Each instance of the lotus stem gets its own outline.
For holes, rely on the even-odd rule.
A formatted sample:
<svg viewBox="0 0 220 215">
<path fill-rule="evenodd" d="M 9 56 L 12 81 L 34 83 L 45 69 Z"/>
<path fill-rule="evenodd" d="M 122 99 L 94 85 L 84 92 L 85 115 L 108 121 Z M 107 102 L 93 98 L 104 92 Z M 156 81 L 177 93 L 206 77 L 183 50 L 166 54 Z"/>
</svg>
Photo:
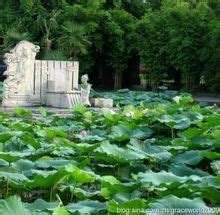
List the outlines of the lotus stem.
<svg viewBox="0 0 220 215">
<path fill-rule="evenodd" d="M 71 194 L 70 202 L 74 201 L 73 200 L 74 191 L 77 185 L 77 182 L 76 182 L 73 188 L 73 190 Z"/>
</svg>

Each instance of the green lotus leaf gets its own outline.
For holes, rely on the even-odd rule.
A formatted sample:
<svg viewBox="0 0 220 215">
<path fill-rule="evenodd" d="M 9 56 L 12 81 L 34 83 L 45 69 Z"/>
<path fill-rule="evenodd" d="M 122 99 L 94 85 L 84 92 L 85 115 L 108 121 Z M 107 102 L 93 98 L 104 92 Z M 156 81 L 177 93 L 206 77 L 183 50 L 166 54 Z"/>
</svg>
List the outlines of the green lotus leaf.
<svg viewBox="0 0 220 215">
<path fill-rule="evenodd" d="M 28 210 L 43 211 L 49 211 L 51 212 L 55 210 L 59 205 L 59 203 L 57 202 L 46 202 L 45 200 L 41 199 L 37 199 L 32 203 L 25 203 L 25 208 L 30 209 Z"/>
<path fill-rule="evenodd" d="M 189 167 L 182 163 L 178 163 L 180 164 L 172 164 L 170 165 L 168 170 L 174 174 L 181 177 L 186 176 L 196 175 L 201 177 L 205 176 L 209 176 L 209 173 L 202 170 L 198 168 L 194 168 L 194 169 Z"/>
<path fill-rule="evenodd" d="M 146 202 L 140 199 L 138 200 L 132 200 L 122 203 L 117 203 L 116 201 L 112 200 L 111 199 L 108 203 L 108 210 L 109 214 L 123 214 L 136 215 L 143 214 L 144 211 L 146 207 Z"/>
<path fill-rule="evenodd" d="M 195 128 L 190 128 L 186 130 L 182 133 L 183 135 L 184 136 L 190 139 L 192 139 L 192 138 L 202 134 L 203 132 L 204 131 L 198 128 L 193 127 Z"/>
<path fill-rule="evenodd" d="M 134 138 L 140 139 L 144 139 L 148 138 L 153 134 L 153 130 L 147 127 L 142 127 L 133 131 L 132 136 Z"/>
<path fill-rule="evenodd" d="M 102 112 L 104 117 L 108 120 L 115 123 L 115 124 L 123 117 L 121 115 L 115 112 L 111 112 L 110 109 L 104 108 L 103 107 Z"/>
<path fill-rule="evenodd" d="M 0 134 L 0 142 L 5 142 L 10 139 L 13 135 L 11 132 L 3 132 L 1 133 Z"/>
<path fill-rule="evenodd" d="M 80 140 L 81 141 L 85 142 L 89 142 L 93 143 L 96 142 L 100 142 L 106 139 L 107 138 L 96 135 L 89 135 L 83 136 L 80 134 L 76 134 L 75 137 L 76 138 Z"/>
<path fill-rule="evenodd" d="M 34 174 L 30 171 L 33 169 L 36 169 L 37 168 L 36 163 L 33 162 L 29 160 L 25 159 L 21 159 L 11 164 L 12 168 L 13 167 L 23 174 L 27 177 L 31 176 Z"/>
<path fill-rule="evenodd" d="M 149 206 L 151 209 L 155 208 L 159 208 L 163 209 L 165 208 L 169 210 L 168 212 L 162 212 L 161 210 L 160 214 L 163 214 L 172 213 L 171 210 L 174 209 L 178 209 L 180 210 L 181 208 L 184 209 L 198 209 L 197 211 L 195 210 L 193 213 L 194 214 L 199 214 L 197 215 L 204 214 L 206 213 L 201 213 L 201 209 L 209 209 L 201 198 L 190 199 L 184 198 L 179 198 L 173 195 L 169 195 L 167 196 L 166 196 L 161 199 L 160 199 L 153 203 L 150 203 Z M 192 213 L 188 210 L 185 210 L 185 213 L 180 213 L 186 215 Z M 174 214 L 178 214 L 178 212 L 174 212 Z"/>
<path fill-rule="evenodd" d="M 209 116 L 208 115 L 205 119 L 205 122 L 199 124 L 200 127 L 203 128 L 212 128 L 218 126 L 219 126 L 220 119 L 220 115 L 211 116 L 213 115 Z"/>
<path fill-rule="evenodd" d="M 203 116 L 203 115 L 196 111 L 193 111 L 191 110 L 187 112 L 186 115 L 190 120 L 192 123 L 193 121 L 195 125 L 198 121 L 202 121 L 204 117 Z"/>
<path fill-rule="evenodd" d="M 201 198 L 202 196 L 205 200 L 206 199 L 211 202 L 212 205 L 216 205 L 220 204 L 220 193 L 219 189 L 217 189 L 214 187 L 203 187 L 202 189 Z"/>
<path fill-rule="evenodd" d="M 20 197 L 16 196 L 12 196 L 6 199 L 2 202 L 0 204 L 0 214 L 5 215 L 19 214 L 20 215 L 46 215 L 46 213 L 33 211 L 34 210 L 27 209 L 25 208 L 23 203 L 21 201 Z"/>
<path fill-rule="evenodd" d="M 145 141 L 144 142 L 144 143 L 138 141 L 138 140 L 133 139 L 129 142 L 131 143 L 127 145 L 129 149 L 133 150 L 134 151 L 140 155 L 142 155 L 145 157 L 150 157 L 155 158 L 158 160 L 167 160 L 171 158 L 172 154 L 166 150 L 165 149 L 163 146 L 155 145 L 150 144 L 155 141 L 153 140 L 155 139 L 149 139 Z"/>
<path fill-rule="evenodd" d="M 106 98 L 113 98 L 118 109 L 101 109 L 86 108 L 78 104 L 74 109 L 72 115 L 67 117 L 53 116 L 44 108 L 40 108 L 41 116 L 33 117 L 26 113 L 26 109 L 15 109 L 15 115 L 20 117 L 10 116 L 0 112 L 0 182 L 1 188 L 0 215 L 5 208 L 7 197 L 16 193 L 20 195 L 22 200 L 30 203 L 23 203 L 18 199 L 19 203 L 25 211 L 20 213 L 54 214 L 127 214 L 143 214 L 152 209 L 173 208 L 187 208 L 207 207 L 203 201 L 210 207 L 218 207 L 220 203 L 219 151 L 220 147 L 220 112 L 214 107 L 203 107 L 192 102 L 192 97 L 188 94 L 182 95 L 177 102 L 172 101 L 177 92 L 167 91 L 159 93 L 132 91 L 125 92 L 111 92 L 99 93 L 99 97 Z M 14 211 L 8 206 L 12 214 L 20 214 L 19 204 Z M 56 195 L 59 201 L 53 201 Z"/>
<path fill-rule="evenodd" d="M 71 164 L 69 164 L 65 166 L 65 170 L 70 173 L 71 173 L 72 178 L 78 183 L 86 183 L 93 182 L 94 180 L 94 178 L 89 174 L 85 171 L 80 169 L 77 167 Z"/>
<path fill-rule="evenodd" d="M 130 92 L 129 89 L 125 88 L 127 89 L 121 89 L 116 92 L 120 93 L 126 93 Z"/>
<path fill-rule="evenodd" d="M 99 147 L 101 145 L 98 143 L 91 144 L 85 143 L 81 143 L 77 144 L 73 144 L 72 148 L 73 146 L 74 148 L 82 153 L 88 153 L 93 151 Z"/>
<path fill-rule="evenodd" d="M 181 105 L 185 105 L 189 103 L 192 103 L 193 101 L 193 99 L 191 95 L 190 94 L 186 95 L 182 94 L 182 96 L 180 98 L 180 103 Z"/>
<path fill-rule="evenodd" d="M 5 167 L 9 166 L 9 163 L 3 159 L 0 159 L 0 167 Z"/>
<path fill-rule="evenodd" d="M 214 133 L 214 138 L 219 139 L 220 139 L 220 129 L 216 129 Z"/>
<path fill-rule="evenodd" d="M 77 164 L 77 162 L 73 160 L 57 159 L 53 159 L 51 160 L 39 160 L 35 162 L 35 164 L 37 168 L 46 169 L 50 168 L 59 169 L 63 167 L 68 164 L 78 165 Z"/>
<path fill-rule="evenodd" d="M 0 178 L 5 178 L 7 180 L 13 181 L 15 183 L 20 183 L 28 180 L 28 179 L 25 175 L 18 171 L 14 168 L 10 167 L 4 167 L 0 168 Z"/>
<path fill-rule="evenodd" d="M 176 182 L 182 184 L 180 183 L 184 183 L 188 181 L 195 181 L 193 182 L 201 181 L 201 177 L 194 175 L 192 175 L 188 177 L 184 176 L 182 177 L 172 174 L 174 173 L 164 171 L 156 172 L 150 170 L 144 173 L 138 173 L 136 177 L 137 177 L 137 180 L 141 182 L 142 186 L 143 186 L 147 188 L 151 186 L 155 186 L 166 185 L 171 185 Z"/>
<path fill-rule="evenodd" d="M 87 111 L 83 113 L 83 116 L 88 119 L 91 119 L 92 117 L 92 113 L 89 111 Z"/>
<path fill-rule="evenodd" d="M 24 132 L 21 138 L 23 143 L 23 144 L 28 146 L 28 148 L 32 148 L 37 149 L 41 148 L 41 144 L 31 133 L 25 132 Z"/>
<path fill-rule="evenodd" d="M 88 200 L 84 200 L 86 201 L 80 201 L 76 203 L 70 203 L 66 206 L 64 207 L 71 213 L 76 213 L 84 215 L 82 214 L 92 214 L 90 213 L 98 214 L 105 211 L 106 213 L 107 207 L 105 202 L 94 201 Z"/>
<path fill-rule="evenodd" d="M 115 140 L 121 142 L 119 141 L 129 140 L 129 139 L 132 135 L 133 134 L 132 130 L 127 127 L 123 125 L 115 125 L 117 126 L 113 126 L 111 130 L 111 135 L 110 133 L 109 137 Z"/>
<path fill-rule="evenodd" d="M 33 126 L 32 125 L 31 123 L 28 123 L 20 121 L 16 121 L 12 123 L 11 122 L 10 128 L 17 131 L 32 131 Z"/>
<path fill-rule="evenodd" d="M 13 151 L 9 152 L 0 152 L 0 158 L 3 159 L 8 162 L 14 162 L 22 158 L 23 158 L 27 157 L 31 155 L 31 152 L 24 152 Z"/>
<path fill-rule="evenodd" d="M 48 171 L 32 170 L 32 172 L 36 174 L 33 179 L 24 183 L 25 187 L 30 188 L 28 189 L 43 188 L 51 188 L 56 186 L 66 180 L 69 175 L 70 177 L 70 173 L 63 168 L 56 171 Z"/>
<path fill-rule="evenodd" d="M 119 147 L 106 141 L 100 144 L 100 151 L 110 156 L 114 156 L 120 158 L 124 160 L 134 160 L 143 159 L 145 156 L 135 152 L 134 151 L 127 148 L 125 148 Z"/>
<path fill-rule="evenodd" d="M 54 113 L 52 112 L 47 111 L 47 109 L 43 107 L 40 107 L 39 110 L 40 114 L 44 117 L 46 117 L 54 115 Z"/>
<path fill-rule="evenodd" d="M 67 147 L 56 147 L 52 153 L 51 151 L 51 155 L 54 155 L 58 157 L 73 156 L 75 154 L 75 150 L 73 148 Z"/>
<path fill-rule="evenodd" d="M 142 112 L 136 108 L 132 105 L 128 105 L 124 107 L 123 114 L 127 117 L 125 118 L 138 119 L 142 117 Z"/>
<path fill-rule="evenodd" d="M 200 154 L 199 155 L 203 157 L 205 157 L 211 160 L 219 160 L 220 158 L 220 153 L 216 152 L 202 151 L 198 153 Z"/>
<path fill-rule="evenodd" d="M 69 215 L 70 213 L 66 210 L 64 206 L 59 205 L 56 209 L 55 207 L 55 210 L 54 210 L 52 215 Z"/>
<path fill-rule="evenodd" d="M 175 129 L 182 130 L 188 128 L 191 124 L 191 122 L 189 118 L 184 115 L 179 115 L 181 114 L 177 115 L 177 114 L 172 116 L 170 115 L 163 115 L 161 119 L 158 120 L 163 123 L 164 123 L 168 126 Z"/>
<path fill-rule="evenodd" d="M 74 109 L 74 113 L 82 114 L 83 115 L 86 111 L 87 113 L 87 108 L 86 108 L 82 105 L 78 104 L 76 105 L 75 105 Z"/>
<path fill-rule="evenodd" d="M 102 176 L 101 179 L 100 179 L 103 184 L 111 184 L 109 185 L 121 184 L 121 182 L 119 180 L 112 176 Z"/>
<path fill-rule="evenodd" d="M 184 163 L 182 164 L 196 165 L 204 158 L 200 156 L 200 151 L 194 150 L 189 150 L 191 151 L 187 151 L 183 153 L 179 154 L 175 156 L 173 156 L 172 161 L 173 162 L 177 164 Z"/>
<path fill-rule="evenodd" d="M 43 137 L 47 139 L 47 140 L 51 140 L 56 137 L 62 137 L 67 138 L 67 133 L 54 127 L 53 129 L 52 127 L 48 128 L 50 127 L 46 128 L 48 127 L 45 128 L 42 130 L 37 131 L 37 134 L 41 137 Z"/>
<path fill-rule="evenodd" d="M 141 199 L 141 194 L 138 190 L 134 190 L 136 191 L 130 192 L 120 191 L 116 194 L 113 196 L 113 200 L 114 200 L 119 203 L 127 202 L 128 201 L 133 200 L 137 199 L 135 200 Z"/>
<path fill-rule="evenodd" d="M 22 108 L 18 107 L 14 107 L 13 109 L 13 113 L 15 116 L 24 117 L 31 116 L 32 114 L 33 113 L 29 110 Z"/>
<path fill-rule="evenodd" d="M 74 192 L 74 195 L 78 198 L 76 199 L 83 200 L 89 199 L 93 197 L 94 199 L 94 197 L 99 195 L 100 191 L 96 191 L 92 192 L 87 191 L 80 188 L 75 188 L 75 190 L 73 186 L 72 188 L 72 192 Z"/>
<path fill-rule="evenodd" d="M 220 160 L 215 160 L 217 161 L 213 161 L 211 164 L 211 167 L 216 174 L 220 174 Z"/>
<path fill-rule="evenodd" d="M 100 178 L 101 184 L 102 189 L 100 194 L 105 197 L 108 198 L 109 198 L 118 193 L 119 192 L 132 192 L 140 186 L 134 182 L 121 183 L 121 182 L 114 177 L 112 176 L 104 176 Z"/>
</svg>

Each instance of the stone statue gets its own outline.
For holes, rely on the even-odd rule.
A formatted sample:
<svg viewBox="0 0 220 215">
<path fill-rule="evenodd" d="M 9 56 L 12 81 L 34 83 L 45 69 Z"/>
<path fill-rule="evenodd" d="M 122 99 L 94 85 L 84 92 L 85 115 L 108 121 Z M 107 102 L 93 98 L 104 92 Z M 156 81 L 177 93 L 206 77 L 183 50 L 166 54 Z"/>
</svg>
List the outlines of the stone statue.
<svg viewBox="0 0 220 215">
<path fill-rule="evenodd" d="M 81 95 L 81 99 L 84 106 L 88 106 L 91 107 L 90 100 L 89 102 L 89 97 L 91 89 L 91 87 L 92 85 L 86 82 L 90 81 L 89 80 L 89 78 L 87 74 L 84 74 L 86 75 L 81 76 L 81 82 L 82 84 L 80 85 Z"/>
<path fill-rule="evenodd" d="M 23 106 L 31 106 L 32 104 L 31 100 L 33 99 L 34 95 L 33 89 L 34 69 L 34 64 L 36 55 L 39 51 L 40 47 L 33 44 L 27 41 L 21 41 L 16 45 L 14 49 L 4 55 L 5 62 L 7 66 L 7 70 L 4 73 L 6 80 L 4 81 L 3 102 L 2 101 L 3 106 L 16 106 L 14 105 Z"/>
<path fill-rule="evenodd" d="M 20 106 L 22 107 L 46 105 L 61 108 L 71 108 L 78 104 L 83 104 L 86 106 L 91 106 L 89 99 L 89 95 L 91 86 L 88 82 L 88 75 L 82 76 L 81 81 L 82 81 L 81 90 L 77 90 L 78 86 L 79 63 L 75 61 L 69 61 L 35 60 L 36 54 L 40 51 L 40 47 L 27 41 L 21 41 L 8 53 L 4 54 L 4 60 L 7 66 L 7 70 L 3 73 L 6 77 L 3 87 L 3 97 L 2 106 L 7 107 Z"/>
</svg>

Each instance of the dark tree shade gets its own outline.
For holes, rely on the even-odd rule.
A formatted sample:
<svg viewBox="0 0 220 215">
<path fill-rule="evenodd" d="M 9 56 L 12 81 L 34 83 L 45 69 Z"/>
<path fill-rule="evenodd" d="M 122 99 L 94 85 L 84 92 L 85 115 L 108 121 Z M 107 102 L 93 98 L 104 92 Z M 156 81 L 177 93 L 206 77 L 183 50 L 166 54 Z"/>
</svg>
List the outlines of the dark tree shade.
<svg viewBox="0 0 220 215">
<path fill-rule="evenodd" d="M 220 42 L 220 1 L 214 0 L 201 1 L 197 0 L 180 0 L 176 1 L 170 0 L 82 0 L 0 0 L 0 59 L 1 61 L 5 52 L 10 50 L 19 40 L 28 40 L 41 46 L 41 51 L 37 58 L 45 59 L 80 60 L 80 73 L 88 73 L 94 87 L 110 89 L 128 88 L 139 83 L 139 67 L 145 67 L 149 85 L 153 90 L 157 90 L 158 86 L 166 82 L 174 82 L 173 87 L 179 89 L 183 87 L 189 90 L 197 90 L 201 88 L 211 91 L 220 92 L 220 73 L 219 68 L 220 56 L 219 52 Z"/>
</svg>

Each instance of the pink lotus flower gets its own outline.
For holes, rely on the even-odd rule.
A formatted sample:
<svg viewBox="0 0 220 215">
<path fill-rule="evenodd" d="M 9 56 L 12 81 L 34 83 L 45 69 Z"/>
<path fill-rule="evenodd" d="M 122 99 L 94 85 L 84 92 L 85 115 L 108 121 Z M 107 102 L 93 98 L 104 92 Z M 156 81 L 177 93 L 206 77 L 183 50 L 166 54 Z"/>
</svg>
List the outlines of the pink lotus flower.
<svg viewBox="0 0 220 215">
<path fill-rule="evenodd" d="M 152 111 L 152 112 L 156 113 L 157 111 L 158 110 L 154 108 Z"/>
<path fill-rule="evenodd" d="M 82 130 L 81 133 L 82 136 L 86 136 L 87 134 L 86 130 Z"/>
<path fill-rule="evenodd" d="M 146 108 L 142 110 L 142 113 L 145 114 L 148 112 L 148 109 Z"/>
<path fill-rule="evenodd" d="M 113 115 L 117 114 L 116 113 L 115 111 L 111 110 L 110 109 L 110 113 Z"/>
<path fill-rule="evenodd" d="M 126 113 L 126 115 L 127 117 L 131 117 L 135 114 L 134 111 L 130 111 Z"/>
</svg>

